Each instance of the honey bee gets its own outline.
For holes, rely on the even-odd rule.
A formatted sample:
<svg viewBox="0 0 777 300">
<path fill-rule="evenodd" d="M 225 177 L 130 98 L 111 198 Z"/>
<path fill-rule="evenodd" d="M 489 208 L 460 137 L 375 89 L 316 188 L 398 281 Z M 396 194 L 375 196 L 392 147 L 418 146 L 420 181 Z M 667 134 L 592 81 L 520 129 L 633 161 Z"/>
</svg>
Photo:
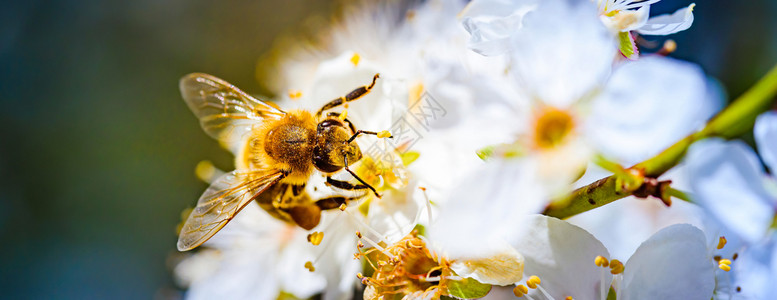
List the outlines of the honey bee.
<svg viewBox="0 0 777 300">
<path fill-rule="evenodd" d="M 343 113 L 330 112 L 324 116 L 325 112 L 351 101 L 357 100 L 370 92 L 380 75 L 375 73 L 370 84 L 356 88 L 346 95 L 328 102 L 314 114 L 305 110 L 294 110 L 284 111 L 273 104 L 255 99 L 231 84 L 213 76 L 200 73 L 193 73 L 181 78 L 180 87 L 184 100 L 198 118 L 204 131 L 215 139 L 226 142 L 231 149 L 236 152 L 236 170 L 217 177 L 203 194 L 181 229 L 177 246 L 180 251 L 193 249 L 208 240 L 229 222 L 243 208 L 253 200 L 274 217 L 310 230 L 319 223 L 322 210 L 333 209 L 359 197 L 332 196 L 314 201 L 305 191 L 305 184 L 316 169 L 326 176 L 327 185 L 344 190 L 360 190 L 380 196 L 374 188 L 356 175 L 348 166 L 362 159 L 362 153 L 355 140 L 361 134 L 375 135 L 381 138 L 391 136 L 387 131 L 377 132 L 357 130 Z M 358 180 L 358 184 L 331 178 L 335 173 L 344 170 Z"/>
</svg>

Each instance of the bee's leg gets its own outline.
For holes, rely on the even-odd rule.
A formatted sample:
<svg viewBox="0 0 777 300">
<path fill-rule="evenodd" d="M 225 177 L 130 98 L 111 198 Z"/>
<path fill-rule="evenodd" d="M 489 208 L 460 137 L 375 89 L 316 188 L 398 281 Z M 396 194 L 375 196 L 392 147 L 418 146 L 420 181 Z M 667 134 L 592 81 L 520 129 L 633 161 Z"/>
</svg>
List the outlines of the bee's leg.
<svg viewBox="0 0 777 300">
<path fill-rule="evenodd" d="M 357 131 L 351 121 L 346 118 L 342 120 L 348 125 L 351 130 L 351 132 L 355 132 Z M 339 116 L 339 113 L 333 112 L 331 112 L 326 115 L 329 117 L 335 117 Z"/>
<path fill-rule="evenodd" d="M 347 102 L 355 101 L 370 92 L 370 91 L 374 86 L 378 77 L 379 79 L 379 74 L 375 74 L 371 83 L 371 84 L 360 87 L 355 89 L 343 97 L 340 97 L 329 102 L 322 107 L 316 114 L 317 120 L 323 113 L 323 112 L 329 109 L 334 108 Z"/>
<path fill-rule="evenodd" d="M 355 201 L 360 199 L 364 196 L 351 197 L 337 196 L 332 196 L 317 200 L 315 203 L 322 210 L 327 210 L 339 208 L 342 204 L 346 204 L 351 201 Z"/>
<path fill-rule="evenodd" d="M 382 197 L 376 191 L 373 187 L 367 184 L 362 180 L 354 174 L 352 173 L 353 176 L 363 184 L 353 184 L 349 182 L 335 179 L 328 176 L 327 179 L 327 183 L 332 186 L 340 189 L 347 190 L 361 190 L 370 189 L 378 198 Z"/>
</svg>

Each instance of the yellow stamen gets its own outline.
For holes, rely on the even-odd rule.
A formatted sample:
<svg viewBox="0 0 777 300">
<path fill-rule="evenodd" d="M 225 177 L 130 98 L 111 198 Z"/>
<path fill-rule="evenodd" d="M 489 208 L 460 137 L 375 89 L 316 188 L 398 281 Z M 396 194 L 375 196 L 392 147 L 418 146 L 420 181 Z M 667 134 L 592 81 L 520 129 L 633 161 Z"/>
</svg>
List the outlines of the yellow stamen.
<svg viewBox="0 0 777 300">
<path fill-rule="evenodd" d="M 527 294 L 528 294 L 528 289 L 526 286 L 522 285 L 517 285 L 513 290 L 515 296 L 517 297 L 521 297 Z"/>
<path fill-rule="evenodd" d="M 719 239 L 719 242 L 717 246 L 717 249 L 721 249 L 726 245 L 727 241 L 725 237 L 723 236 L 722 235 Z"/>
<path fill-rule="evenodd" d="M 722 259 L 719 261 L 719 265 L 720 264 L 730 265 L 732 262 L 731 260 L 727 259 Z"/>
<path fill-rule="evenodd" d="M 392 137 L 391 133 L 388 131 L 385 130 L 383 131 L 378 132 L 377 137 L 380 138 L 387 138 Z"/>
<path fill-rule="evenodd" d="M 360 231 L 356 231 L 356 234 L 357 238 L 362 238 L 363 236 L 361 232 Z"/>
<path fill-rule="evenodd" d="M 302 92 L 298 90 L 289 90 L 288 93 L 289 98 L 293 99 L 297 99 L 301 97 L 302 96 Z"/>
<path fill-rule="evenodd" d="M 532 275 L 526 282 L 527 286 L 532 289 L 536 289 L 537 287 L 541 282 L 540 278 L 538 276 Z"/>
<path fill-rule="evenodd" d="M 677 48 L 677 44 L 674 40 L 670 39 L 669 39 L 665 41 L 663 47 L 663 51 L 666 51 L 667 53 L 671 53 L 675 51 Z"/>
<path fill-rule="evenodd" d="M 314 245 L 318 245 L 322 242 L 324 234 L 323 232 L 313 232 L 307 236 L 307 240 Z"/>
<path fill-rule="evenodd" d="M 347 207 L 347 205 L 343 203 L 343 204 L 340 205 L 339 208 L 340 211 L 345 211 Z"/>
<path fill-rule="evenodd" d="M 314 267 L 312 262 L 311 261 L 307 261 L 304 266 L 307 269 L 311 272 L 314 272 L 315 271 L 315 267 Z"/>
<path fill-rule="evenodd" d="M 355 66 L 357 66 L 360 60 L 360 55 L 358 53 L 354 53 L 350 60 L 353 64 Z"/>
<path fill-rule="evenodd" d="M 211 182 L 217 170 L 213 163 L 207 160 L 203 160 L 198 163 L 195 168 L 195 173 L 198 178 L 204 182 L 209 183 Z"/>
<path fill-rule="evenodd" d="M 624 265 L 619 260 L 615 259 L 614 259 L 610 262 L 611 274 L 613 274 L 614 275 L 622 273 L 624 270 Z"/>
<path fill-rule="evenodd" d="M 569 296 L 565 297 L 565 300 L 574 300 L 573 297 Z"/>
<path fill-rule="evenodd" d="M 347 110 L 344 110 L 338 117 L 338 119 L 343 120 L 345 120 L 347 116 Z"/>
<path fill-rule="evenodd" d="M 607 259 L 602 256 L 597 256 L 595 259 L 595 265 L 599 266 L 600 267 L 608 267 L 609 265 L 609 263 Z"/>
<path fill-rule="evenodd" d="M 731 266 L 724 264 L 719 264 L 719 268 L 722 270 L 727 272 L 731 270 Z"/>
</svg>

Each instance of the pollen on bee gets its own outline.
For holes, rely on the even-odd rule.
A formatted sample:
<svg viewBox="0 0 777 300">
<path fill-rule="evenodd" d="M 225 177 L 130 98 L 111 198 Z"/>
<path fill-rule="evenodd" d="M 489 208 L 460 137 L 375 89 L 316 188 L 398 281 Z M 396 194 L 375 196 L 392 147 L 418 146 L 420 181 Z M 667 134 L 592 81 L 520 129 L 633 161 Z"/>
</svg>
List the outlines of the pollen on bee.
<svg viewBox="0 0 777 300">
<path fill-rule="evenodd" d="M 289 98 L 294 99 L 298 99 L 302 96 L 302 92 L 299 90 L 289 90 L 288 93 Z"/>
<path fill-rule="evenodd" d="M 360 55 L 358 53 L 354 53 L 352 57 L 350 58 L 351 64 L 352 62 L 354 66 L 358 66 L 358 65 L 360 61 Z"/>
<path fill-rule="evenodd" d="M 339 114 L 338 119 L 343 120 L 345 120 L 346 119 L 348 114 L 347 111 L 348 110 L 344 110 Z"/>
<path fill-rule="evenodd" d="M 308 242 L 312 243 L 312 244 L 317 246 L 318 245 L 322 242 L 324 235 L 324 233 L 322 232 L 314 232 L 310 234 L 307 237 Z"/>
<path fill-rule="evenodd" d="M 314 267 L 312 262 L 311 261 L 307 261 L 304 266 L 307 269 L 311 272 L 314 272 L 315 271 L 315 267 Z"/>
</svg>

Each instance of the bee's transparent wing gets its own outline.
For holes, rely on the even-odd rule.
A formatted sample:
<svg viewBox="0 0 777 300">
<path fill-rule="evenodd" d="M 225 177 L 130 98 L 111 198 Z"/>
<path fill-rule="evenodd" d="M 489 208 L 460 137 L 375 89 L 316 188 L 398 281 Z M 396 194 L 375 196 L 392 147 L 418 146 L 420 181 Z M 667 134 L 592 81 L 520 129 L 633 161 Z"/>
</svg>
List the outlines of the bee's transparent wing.
<svg viewBox="0 0 777 300">
<path fill-rule="evenodd" d="M 244 207 L 257 195 L 276 183 L 285 176 L 279 171 L 264 171 L 242 172 L 232 171 L 217 178 L 199 199 L 197 205 L 193 210 L 182 227 L 177 245 L 178 250 L 183 251 L 191 250 L 208 240 L 229 222 Z"/>
<path fill-rule="evenodd" d="M 258 100 L 229 83 L 212 75 L 200 73 L 193 73 L 185 76 L 180 80 L 180 90 L 185 101 L 189 107 L 199 119 L 202 127 L 207 134 L 225 144 L 230 150 L 234 150 L 237 143 L 241 141 L 243 136 L 255 125 L 260 124 L 266 118 L 278 119 L 286 113 L 272 105 Z"/>
</svg>

